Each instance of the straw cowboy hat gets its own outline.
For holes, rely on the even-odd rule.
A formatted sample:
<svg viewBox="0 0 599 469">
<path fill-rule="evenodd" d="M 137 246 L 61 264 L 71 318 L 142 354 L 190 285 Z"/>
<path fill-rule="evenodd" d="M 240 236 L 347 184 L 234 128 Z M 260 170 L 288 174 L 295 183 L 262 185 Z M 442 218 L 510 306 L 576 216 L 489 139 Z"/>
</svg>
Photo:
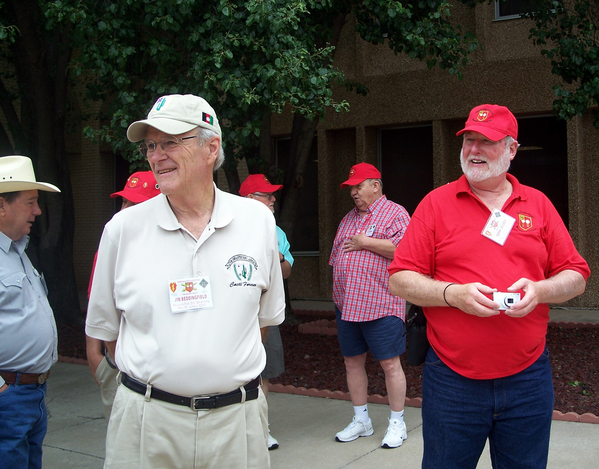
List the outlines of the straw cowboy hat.
<svg viewBox="0 0 599 469">
<path fill-rule="evenodd" d="M 30 190 L 39 190 L 51 192 L 61 192 L 59 188 L 49 183 L 37 182 L 35 176 L 32 163 L 28 157 L 20 156 L 6 156 L 0 158 L 0 193 L 12 192 Z"/>
</svg>

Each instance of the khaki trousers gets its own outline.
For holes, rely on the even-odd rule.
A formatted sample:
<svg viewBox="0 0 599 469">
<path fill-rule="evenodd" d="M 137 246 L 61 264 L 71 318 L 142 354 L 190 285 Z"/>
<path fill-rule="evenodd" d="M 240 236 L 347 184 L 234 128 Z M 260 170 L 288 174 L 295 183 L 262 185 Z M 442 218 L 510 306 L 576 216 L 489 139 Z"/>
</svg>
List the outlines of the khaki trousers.
<svg viewBox="0 0 599 469">
<path fill-rule="evenodd" d="M 119 371 L 111 367 L 108 363 L 106 357 L 104 357 L 98 366 L 95 373 L 95 378 L 100 387 L 104 414 L 107 421 L 108 421 L 111 413 L 113 403 L 119 383 L 117 379 Z"/>
<path fill-rule="evenodd" d="M 173 404 L 154 399 L 149 399 L 120 385 L 117 392 L 107 431 L 105 469 L 244 469 L 270 469 L 270 461 L 267 445 L 268 428 L 267 421 L 267 404 L 261 388 L 257 399 L 212 410 L 194 411 L 187 407 Z"/>
</svg>

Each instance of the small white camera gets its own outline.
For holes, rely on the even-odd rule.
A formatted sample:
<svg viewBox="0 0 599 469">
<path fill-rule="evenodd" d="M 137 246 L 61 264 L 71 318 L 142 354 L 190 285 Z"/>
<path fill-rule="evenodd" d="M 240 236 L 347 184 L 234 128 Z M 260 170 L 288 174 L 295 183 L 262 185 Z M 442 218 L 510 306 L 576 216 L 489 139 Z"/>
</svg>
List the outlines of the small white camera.
<svg viewBox="0 0 599 469">
<path fill-rule="evenodd" d="M 509 309 L 513 306 L 520 301 L 520 293 L 495 292 L 493 294 L 493 301 L 500 305 L 499 310 L 505 310 Z"/>
</svg>

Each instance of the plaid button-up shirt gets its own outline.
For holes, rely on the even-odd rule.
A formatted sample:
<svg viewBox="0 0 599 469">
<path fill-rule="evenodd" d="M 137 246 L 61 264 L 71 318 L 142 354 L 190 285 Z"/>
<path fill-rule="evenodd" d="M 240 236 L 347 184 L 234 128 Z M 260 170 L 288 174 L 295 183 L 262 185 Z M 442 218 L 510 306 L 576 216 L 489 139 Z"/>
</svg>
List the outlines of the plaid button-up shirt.
<svg viewBox="0 0 599 469">
<path fill-rule="evenodd" d="M 405 320 L 405 300 L 390 294 L 388 283 L 389 274 L 387 270 L 392 260 L 367 250 L 343 252 L 343 242 L 351 236 L 363 232 L 372 237 L 380 239 L 387 239 L 397 246 L 402 238 L 410 220 L 409 214 L 403 207 L 389 200 L 384 195 L 371 204 L 365 216 L 361 217 L 356 207 L 342 219 L 337 231 L 328 265 L 333 266 L 333 301 L 342 313 L 342 320 L 357 322 L 371 321 L 386 316 L 396 316 Z"/>
</svg>

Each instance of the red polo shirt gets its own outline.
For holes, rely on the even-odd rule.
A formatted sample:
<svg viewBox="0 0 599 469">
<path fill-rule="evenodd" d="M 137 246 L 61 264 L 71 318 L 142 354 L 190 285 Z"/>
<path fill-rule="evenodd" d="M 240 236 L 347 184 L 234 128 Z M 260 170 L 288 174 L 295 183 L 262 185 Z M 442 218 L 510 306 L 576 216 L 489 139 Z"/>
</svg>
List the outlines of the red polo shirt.
<svg viewBox="0 0 599 469">
<path fill-rule="evenodd" d="M 577 251 L 561 218 L 547 197 L 538 190 L 519 184 L 516 178 L 509 174 L 507 176 L 513 187 L 513 192 L 501 210 L 516 220 L 504 245 L 499 245 L 481 234 L 491 212 L 473 193 L 465 177 L 437 189 L 428 194 L 419 205 L 389 268 L 390 274 L 403 270 L 414 271 L 438 280 L 461 284 L 479 282 L 502 291 L 523 277 L 536 281 L 551 277 L 566 269 L 577 271 L 587 278 L 591 274 L 587 264 Z M 475 379 L 493 379 L 508 376 L 522 371 L 534 362 L 544 350 L 549 308 L 547 304 L 540 304 L 524 318 L 511 318 L 502 313 L 488 318 L 477 317 L 449 307 L 428 307 L 424 309 L 428 322 L 428 335 L 431 345 L 445 364 L 461 375 Z"/>
</svg>

